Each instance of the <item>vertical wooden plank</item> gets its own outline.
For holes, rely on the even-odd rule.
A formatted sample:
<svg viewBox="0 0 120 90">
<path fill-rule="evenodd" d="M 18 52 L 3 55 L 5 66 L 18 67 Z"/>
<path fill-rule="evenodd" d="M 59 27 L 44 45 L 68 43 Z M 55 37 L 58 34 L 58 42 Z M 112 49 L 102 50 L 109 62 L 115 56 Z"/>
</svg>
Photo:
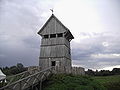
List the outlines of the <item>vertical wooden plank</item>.
<svg viewBox="0 0 120 90">
<path fill-rule="evenodd" d="M 70 71 L 66 69 L 69 69 L 71 66 L 71 60 L 68 60 L 71 59 L 69 52 L 70 48 L 70 43 L 69 41 L 64 38 L 66 37 L 60 37 L 58 38 L 52 38 L 46 39 L 42 39 L 41 44 L 42 45 L 44 45 L 41 48 L 40 57 L 44 58 L 46 59 L 39 59 L 42 61 L 40 61 L 43 67 L 46 68 L 50 66 L 51 62 L 51 60 L 59 61 L 60 67 L 59 65 L 59 69 L 63 70 L 62 71 L 68 72 Z M 44 29 L 43 28 L 42 35 L 50 34 L 48 35 L 52 34 L 63 33 L 66 31 L 67 31 L 63 26 L 63 24 L 62 26 L 60 22 L 53 17 L 54 18 L 51 18 Z M 49 61 L 49 59 L 51 56 L 52 58 Z M 68 57 L 69 59 L 67 59 Z"/>
</svg>

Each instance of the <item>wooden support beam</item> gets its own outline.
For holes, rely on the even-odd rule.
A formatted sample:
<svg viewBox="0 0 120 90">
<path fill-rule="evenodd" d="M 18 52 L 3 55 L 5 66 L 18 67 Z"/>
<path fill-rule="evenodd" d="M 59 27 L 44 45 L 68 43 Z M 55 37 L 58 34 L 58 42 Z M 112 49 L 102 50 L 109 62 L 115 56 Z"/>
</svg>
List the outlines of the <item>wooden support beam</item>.
<svg viewBox="0 0 120 90">
<path fill-rule="evenodd" d="M 51 69 L 52 71 L 52 67 L 49 68 L 41 71 L 36 72 L 36 73 L 29 76 L 21 79 L 15 82 L 13 82 L 10 84 L 1 88 L 0 89 L 1 90 L 23 90 L 27 88 L 31 89 L 32 90 L 38 90 L 36 89 L 41 90 L 42 88 L 42 82 L 44 77 L 44 81 L 50 74 L 49 75 L 50 71 L 52 73 Z M 23 74 L 22 76 L 24 76 Z"/>
</svg>

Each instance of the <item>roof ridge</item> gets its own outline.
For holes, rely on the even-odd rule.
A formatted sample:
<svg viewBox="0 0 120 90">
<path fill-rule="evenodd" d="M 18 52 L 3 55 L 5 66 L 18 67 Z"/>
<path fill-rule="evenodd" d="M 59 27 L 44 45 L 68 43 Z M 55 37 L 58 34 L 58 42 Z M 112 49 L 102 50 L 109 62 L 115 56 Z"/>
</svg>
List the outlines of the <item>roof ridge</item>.
<svg viewBox="0 0 120 90">
<path fill-rule="evenodd" d="M 62 24 L 63 28 L 65 28 L 66 31 L 67 29 L 68 33 L 69 31 L 73 38 L 74 38 L 69 29 L 64 25 L 63 24 L 53 13 L 50 17 L 42 27 L 39 31 L 38 33 L 40 36 L 40 34 L 48 23 L 49 23 L 49 22 L 53 17 L 61 26 Z"/>
</svg>

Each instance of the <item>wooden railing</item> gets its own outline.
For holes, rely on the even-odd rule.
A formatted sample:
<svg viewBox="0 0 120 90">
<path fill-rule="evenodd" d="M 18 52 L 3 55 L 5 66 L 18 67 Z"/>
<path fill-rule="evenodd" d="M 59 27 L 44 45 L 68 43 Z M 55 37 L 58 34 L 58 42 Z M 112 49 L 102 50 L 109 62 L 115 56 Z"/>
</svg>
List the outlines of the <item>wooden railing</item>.
<svg viewBox="0 0 120 90">
<path fill-rule="evenodd" d="M 35 69 L 28 71 L 26 71 L 22 73 L 9 77 L 6 78 L 0 81 L 3 85 L 2 89 L 1 87 L 0 90 L 23 90 L 27 89 L 36 90 L 41 90 L 42 81 L 44 81 L 51 73 L 52 75 L 52 67 L 51 67 L 49 68 L 48 68 L 44 70 L 40 71 L 40 70 Z"/>
</svg>

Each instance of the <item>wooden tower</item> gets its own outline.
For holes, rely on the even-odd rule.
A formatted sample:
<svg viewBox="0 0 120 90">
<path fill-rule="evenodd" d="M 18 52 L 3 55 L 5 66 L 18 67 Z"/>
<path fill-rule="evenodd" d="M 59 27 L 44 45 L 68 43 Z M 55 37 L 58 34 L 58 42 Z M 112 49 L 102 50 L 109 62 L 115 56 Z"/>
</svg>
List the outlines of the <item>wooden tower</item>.
<svg viewBox="0 0 120 90">
<path fill-rule="evenodd" d="M 52 66 L 55 67 L 57 67 L 61 72 L 70 70 L 71 68 L 71 56 L 70 41 L 75 38 L 73 36 L 71 33 L 68 28 L 63 25 L 55 16 L 53 13 L 51 16 L 40 30 L 38 33 L 42 38 L 41 42 L 40 55 L 39 60 L 39 64 L 43 70 L 44 69 L 45 69 Z"/>
</svg>

